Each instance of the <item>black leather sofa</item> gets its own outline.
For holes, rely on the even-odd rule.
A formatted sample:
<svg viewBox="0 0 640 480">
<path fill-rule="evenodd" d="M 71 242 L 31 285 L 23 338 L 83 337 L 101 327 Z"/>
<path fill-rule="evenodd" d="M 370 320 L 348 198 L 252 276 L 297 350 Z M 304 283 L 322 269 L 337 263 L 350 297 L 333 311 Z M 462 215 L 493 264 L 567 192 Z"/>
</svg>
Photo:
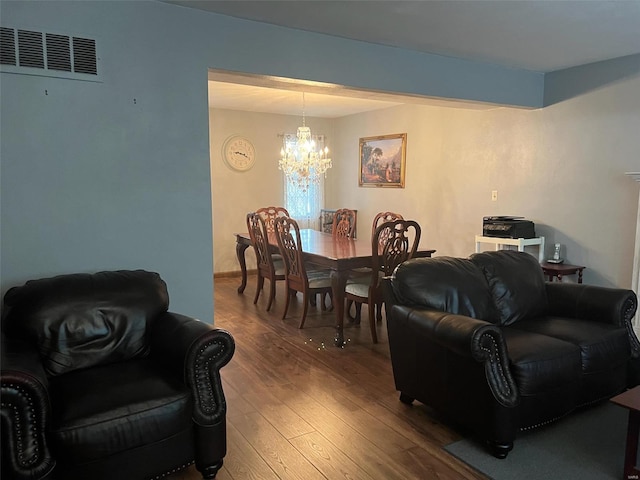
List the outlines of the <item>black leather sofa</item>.
<svg viewBox="0 0 640 480">
<path fill-rule="evenodd" d="M 386 308 L 390 351 L 396 387 L 400 392 L 400 400 L 407 403 L 417 400 L 434 408 L 456 425 L 469 430 L 486 442 L 496 457 L 505 458 L 513 446 L 517 433 L 554 421 L 581 407 L 605 400 L 639 382 L 636 374 L 640 348 L 630 322 L 637 308 L 637 299 L 634 291 L 568 283 L 546 283 L 537 260 L 527 253 L 505 250 L 475 254 L 468 259 L 440 257 L 409 260 L 398 267 L 393 276 L 385 278 L 383 286 Z"/>
<path fill-rule="evenodd" d="M 161 478 L 194 462 L 204 478 L 214 478 L 226 453 L 226 406 L 219 370 L 231 360 L 235 343 L 229 333 L 183 315 L 168 312 L 169 299 L 165 282 L 155 273 L 138 270 L 66 275 L 32 281 L 9 290 L 4 298 L 0 385 L 2 433 L 2 478 L 9 480 L 35 479 L 62 480 L 137 480 Z"/>
</svg>

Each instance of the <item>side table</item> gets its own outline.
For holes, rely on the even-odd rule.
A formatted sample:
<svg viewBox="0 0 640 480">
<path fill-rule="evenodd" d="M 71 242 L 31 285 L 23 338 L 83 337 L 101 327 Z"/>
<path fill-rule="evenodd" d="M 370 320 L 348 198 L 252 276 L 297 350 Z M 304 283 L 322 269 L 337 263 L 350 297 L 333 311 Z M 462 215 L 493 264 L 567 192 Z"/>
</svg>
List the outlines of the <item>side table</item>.
<svg viewBox="0 0 640 480">
<path fill-rule="evenodd" d="M 543 262 L 541 265 L 544 275 L 548 276 L 551 283 L 553 281 L 554 277 L 558 279 L 558 282 L 562 280 L 563 275 L 567 275 L 578 274 L 578 283 L 582 284 L 583 270 L 587 267 L 583 266 L 573 265 L 564 263 L 556 264 L 555 263 Z"/>
<path fill-rule="evenodd" d="M 640 470 L 637 466 L 638 445 L 640 430 L 640 386 L 637 386 L 610 399 L 611 402 L 629 410 L 624 469 L 623 480 L 629 480 L 638 479 L 640 475 Z"/>
</svg>

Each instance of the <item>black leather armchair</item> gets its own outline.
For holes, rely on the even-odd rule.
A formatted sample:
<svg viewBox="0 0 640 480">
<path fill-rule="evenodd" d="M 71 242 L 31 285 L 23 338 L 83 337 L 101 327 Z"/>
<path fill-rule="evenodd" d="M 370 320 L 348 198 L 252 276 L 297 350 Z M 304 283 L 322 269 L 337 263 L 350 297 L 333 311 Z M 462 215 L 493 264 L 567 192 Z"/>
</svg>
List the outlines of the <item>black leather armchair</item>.
<svg viewBox="0 0 640 480">
<path fill-rule="evenodd" d="M 393 276 L 383 279 L 390 350 L 396 387 L 400 392 L 400 400 L 407 404 L 417 400 L 437 409 L 455 424 L 464 426 L 489 445 L 492 453 L 503 459 L 513 447 L 517 433 L 557 420 L 578 408 L 605 400 L 638 383 L 637 366 L 640 356 L 640 346 L 630 322 L 637 308 L 637 298 L 633 291 L 578 284 L 546 283 L 536 258 L 526 253 L 511 251 L 476 253 L 470 259 L 442 257 L 409 260 L 398 267 Z"/>
<path fill-rule="evenodd" d="M 158 274 L 139 270 L 66 275 L 28 282 L 7 292 L 3 314 L 1 390 L 2 451 L 2 477 L 11 480 L 34 479 L 62 480 L 99 479 L 137 480 L 158 478 L 194 463 L 205 479 L 214 478 L 226 453 L 226 406 L 219 371 L 233 356 L 235 345 L 229 333 L 188 317 L 168 311 L 169 299 L 165 283 Z"/>
</svg>

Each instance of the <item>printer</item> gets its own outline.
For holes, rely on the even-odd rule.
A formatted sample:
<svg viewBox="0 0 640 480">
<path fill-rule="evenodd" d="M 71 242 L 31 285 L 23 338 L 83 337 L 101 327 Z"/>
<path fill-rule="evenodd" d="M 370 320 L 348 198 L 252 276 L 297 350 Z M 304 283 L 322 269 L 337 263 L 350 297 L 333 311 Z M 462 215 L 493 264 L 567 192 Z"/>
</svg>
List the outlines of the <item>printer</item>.
<svg viewBox="0 0 640 480">
<path fill-rule="evenodd" d="M 524 238 L 526 239 L 535 237 L 535 227 L 533 222 L 518 216 L 487 216 L 483 218 L 483 236 L 491 237 L 514 238 Z"/>
</svg>

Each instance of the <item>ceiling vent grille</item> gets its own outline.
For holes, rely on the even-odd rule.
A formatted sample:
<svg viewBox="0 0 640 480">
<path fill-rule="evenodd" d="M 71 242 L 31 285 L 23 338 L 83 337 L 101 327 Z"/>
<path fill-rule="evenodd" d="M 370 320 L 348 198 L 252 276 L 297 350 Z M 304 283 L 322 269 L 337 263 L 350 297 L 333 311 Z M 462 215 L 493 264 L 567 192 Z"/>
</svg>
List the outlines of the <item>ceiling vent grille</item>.
<svg viewBox="0 0 640 480">
<path fill-rule="evenodd" d="M 26 29 L 17 29 L 5 27 L 0 27 L 0 71 L 5 72 L 89 80 L 98 81 L 98 62 L 96 40 L 88 38 L 51 33 L 47 33 Z"/>
</svg>

